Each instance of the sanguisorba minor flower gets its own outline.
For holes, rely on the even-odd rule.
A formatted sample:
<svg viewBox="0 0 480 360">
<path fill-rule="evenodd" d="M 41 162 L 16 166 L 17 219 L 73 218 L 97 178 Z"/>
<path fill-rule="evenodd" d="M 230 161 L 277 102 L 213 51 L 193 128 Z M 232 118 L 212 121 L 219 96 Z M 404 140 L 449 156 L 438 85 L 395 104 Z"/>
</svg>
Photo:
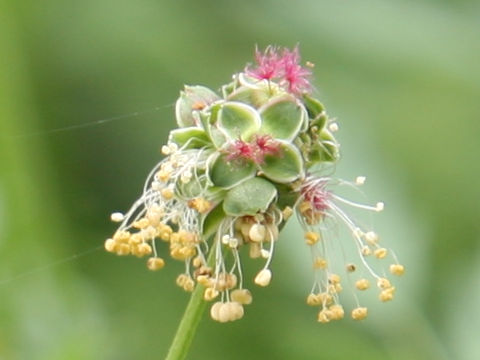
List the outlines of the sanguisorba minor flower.
<svg viewBox="0 0 480 360">
<path fill-rule="evenodd" d="M 147 257 L 147 269 L 158 270 L 165 266 L 164 253 L 185 264 L 185 269 L 176 279 L 177 286 L 191 292 L 197 284 L 204 287 L 204 300 L 213 302 L 210 313 L 214 320 L 225 322 L 242 318 L 245 306 L 253 302 L 242 267 L 242 257 L 249 256 L 263 261 L 258 273 L 252 277 L 255 285 L 265 288 L 272 280 L 271 262 L 281 229 L 292 214 L 296 213 L 304 233 L 299 239 L 288 239 L 311 249 L 314 282 L 306 301 L 308 305 L 318 307 L 318 321 L 322 323 L 343 318 L 344 310 L 340 302 L 342 288 L 350 284 L 357 304 L 351 312 L 352 318 L 358 320 L 367 317 L 367 308 L 361 305 L 356 294 L 376 286 L 380 301 L 390 301 L 394 296 L 395 288 L 385 274 L 402 275 L 404 268 L 390 251 L 381 245 L 378 235 L 371 229 L 358 225 L 349 214 L 349 206 L 375 212 L 383 210 L 383 202 L 372 206 L 355 203 L 336 194 L 334 190 L 343 185 L 358 187 L 366 180 L 361 176 L 351 183 L 335 179 L 321 170 L 339 159 L 339 145 L 333 135 L 339 126 L 328 117 L 323 105 L 311 95 L 310 70 L 301 65 L 298 47 L 291 50 L 270 46 L 263 52 L 256 50 L 256 64 L 247 66 L 245 71 L 234 75 L 232 81 L 221 88 L 220 94 L 202 86 L 186 86 L 176 104 L 177 129 L 171 131 L 167 144 L 161 148 L 165 158 L 157 164 L 148 176 L 142 194 L 126 214 L 112 213 L 111 220 L 121 223 L 113 236 L 105 242 L 105 250 L 120 255 Z M 345 255 L 341 265 L 348 279 L 344 282 L 338 273 L 338 254 L 332 254 L 337 243 L 355 250 L 355 258 L 347 263 Z M 331 224 L 344 226 L 351 235 L 351 240 L 338 239 Z"/>
</svg>

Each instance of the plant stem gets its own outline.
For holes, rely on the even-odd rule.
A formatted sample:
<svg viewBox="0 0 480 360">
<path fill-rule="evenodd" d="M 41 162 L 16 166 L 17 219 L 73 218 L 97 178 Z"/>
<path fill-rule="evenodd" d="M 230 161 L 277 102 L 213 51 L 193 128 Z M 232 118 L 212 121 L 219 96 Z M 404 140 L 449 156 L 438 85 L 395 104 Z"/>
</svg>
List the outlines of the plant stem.
<svg viewBox="0 0 480 360">
<path fill-rule="evenodd" d="M 166 360 L 182 360 L 186 358 L 198 326 L 207 304 L 203 298 L 204 288 L 201 284 L 197 284 L 191 296 L 177 330 L 174 338 L 167 355 Z M 210 266 L 213 261 L 215 252 L 212 246 L 207 262 Z"/>
</svg>

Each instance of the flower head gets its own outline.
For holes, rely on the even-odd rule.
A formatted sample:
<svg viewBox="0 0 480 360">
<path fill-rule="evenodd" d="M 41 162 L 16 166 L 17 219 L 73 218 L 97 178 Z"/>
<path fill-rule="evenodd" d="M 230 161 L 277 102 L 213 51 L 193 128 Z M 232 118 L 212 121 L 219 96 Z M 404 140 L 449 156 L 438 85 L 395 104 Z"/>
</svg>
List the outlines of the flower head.
<svg viewBox="0 0 480 360">
<path fill-rule="evenodd" d="M 171 131 L 167 144 L 162 147 L 164 158 L 151 171 L 139 198 L 125 214 L 116 212 L 111 215 L 112 221 L 119 223 L 118 229 L 105 243 L 106 250 L 115 254 L 147 257 L 146 266 L 151 271 L 161 270 L 166 264 L 165 252 L 174 260 L 184 263 L 184 269 L 176 279 L 177 285 L 186 291 L 192 291 L 196 285 L 202 288 L 205 301 L 213 302 L 209 313 L 214 320 L 224 322 L 240 319 L 244 314 L 244 307 L 252 302 L 252 293 L 247 289 L 251 285 L 266 287 L 275 279 L 272 264 L 274 251 L 279 242 L 280 230 L 295 212 L 303 230 L 303 241 L 297 245 L 311 248 L 313 262 L 314 282 L 306 303 L 318 307 L 317 321 L 324 323 L 343 318 L 345 313 L 340 300 L 341 289 L 350 283 L 355 284 L 355 291 L 366 291 L 374 282 L 379 290 L 379 299 L 384 302 L 393 299 L 395 288 L 375 260 L 383 262 L 390 257 L 389 271 L 394 275 L 402 275 L 405 270 L 391 251 L 382 246 L 378 236 L 372 229 L 362 227 L 348 215 L 347 206 L 375 212 L 383 210 L 383 202 L 372 206 L 355 203 L 338 195 L 335 189 L 345 185 L 356 187 L 364 182 L 364 177 L 357 178 L 355 184 L 333 179 L 317 169 L 339 160 L 338 143 L 332 133 L 339 128 L 327 115 L 322 103 L 308 94 L 310 71 L 300 66 L 298 46 L 292 50 L 284 49 L 281 56 L 276 47 L 268 47 L 263 54 L 256 50 L 257 69 L 246 68 L 245 73 L 235 75 L 232 82 L 222 87 L 222 96 L 202 86 L 188 86 L 176 103 L 176 115 L 179 128 Z M 340 242 L 332 228 L 342 223 L 354 241 L 340 245 L 345 256 L 341 267 L 350 281 L 343 281 L 339 273 L 338 256 L 332 256 Z M 243 269 L 244 255 L 262 261 L 257 274 L 244 274 Z M 367 316 L 367 310 L 354 295 L 358 305 L 351 312 L 352 319 L 361 320 Z M 354 251 L 354 256 L 342 248 L 350 246 Z"/>
</svg>

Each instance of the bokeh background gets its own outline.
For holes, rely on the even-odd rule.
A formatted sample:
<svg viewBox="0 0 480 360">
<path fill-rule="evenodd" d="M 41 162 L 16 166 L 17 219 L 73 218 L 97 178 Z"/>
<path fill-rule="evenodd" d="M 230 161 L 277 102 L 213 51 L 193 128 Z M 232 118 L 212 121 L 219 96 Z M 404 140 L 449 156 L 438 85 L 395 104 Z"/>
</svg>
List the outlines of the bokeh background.
<svg viewBox="0 0 480 360">
<path fill-rule="evenodd" d="M 369 176 L 365 189 L 372 201 L 384 200 L 388 210 L 374 218 L 375 227 L 407 267 L 407 275 L 397 283 L 397 298 L 385 305 L 371 299 L 369 319 L 358 324 L 349 319 L 326 325 L 315 323 L 315 311 L 303 303 L 310 286 L 309 258 L 296 223 L 286 228 L 273 264 L 274 281 L 268 289 L 254 289 L 254 301 L 242 321 L 221 325 L 204 317 L 188 359 L 479 359 L 480 355 L 478 336 L 480 329 L 480 160 L 480 4 L 473 0 L 359 1 L 335 0 L 153 1 L 71 0 L 1 1 L 0 6 L 0 360 L 46 359 L 163 359 L 189 297 L 173 284 L 181 265 L 171 262 L 161 273 L 149 273 L 141 259 L 116 257 L 102 251 L 103 240 L 115 230 L 108 217 L 112 211 L 126 209 L 138 195 L 148 170 L 160 159 L 159 149 L 175 124 L 173 105 L 184 82 L 218 88 L 252 59 L 254 45 L 300 46 L 304 59 L 315 63 L 315 86 L 330 115 L 338 117 L 343 158 L 338 168 L 339 176 L 349 179 L 361 174 Z M 258 264 L 247 269 L 252 278 Z M 51 129 L 74 127 L 66 132 Z"/>
</svg>

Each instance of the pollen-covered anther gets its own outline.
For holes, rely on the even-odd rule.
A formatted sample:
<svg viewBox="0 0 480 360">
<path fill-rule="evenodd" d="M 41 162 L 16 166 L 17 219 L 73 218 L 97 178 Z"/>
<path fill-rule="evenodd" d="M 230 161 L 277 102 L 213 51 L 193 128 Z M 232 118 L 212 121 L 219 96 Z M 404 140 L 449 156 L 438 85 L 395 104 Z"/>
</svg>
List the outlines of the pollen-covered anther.
<svg viewBox="0 0 480 360">
<path fill-rule="evenodd" d="M 213 288 L 206 288 L 204 292 L 204 299 L 207 301 L 211 301 L 216 298 L 219 294 L 219 291 Z"/>
<path fill-rule="evenodd" d="M 361 254 L 364 256 L 368 256 L 372 254 L 372 250 L 367 246 L 363 246 L 361 249 Z"/>
<path fill-rule="evenodd" d="M 183 289 L 188 292 L 192 292 L 194 290 L 195 284 L 194 280 L 189 276 L 186 276 L 186 278 L 183 284 Z"/>
<path fill-rule="evenodd" d="M 129 231 L 121 230 L 118 231 L 114 233 L 113 238 L 116 242 L 120 243 L 124 243 L 128 242 L 129 238 L 130 238 L 131 234 Z"/>
<path fill-rule="evenodd" d="M 255 242 L 261 242 L 265 240 L 266 231 L 266 227 L 264 225 L 255 223 L 251 226 L 249 230 L 248 235 L 251 240 Z"/>
<path fill-rule="evenodd" d="M 272 274 L 270 270 L 268 269 L 262 269 L 256 276 L 254 280 L 255 284 L 264 287 L 268 286 L 271 280 L 272 276 Z"/>
<path fill-rule="evenodd" d="M 162 196 L 165 200 L 169 200 L 173 198 L 174 193 L 172 189 L 170 188 L 165 188 L 160 191 L 160 192 Z"/>
<path fill-rule="evenodd" d="M 210 312 L 211 318 L 222 323 L 237 320 L 243 317 L 244 313 L 243 306 L 237 302 L 234 301 L 230 302 L 217 302 L 212 305 Z"/>
<path fill-rule="evenodd" d="M 331 311 L 330 311 L 327 309 L 323 309 L 318 313 L 317 320 L 318 322 L 322 323 L 326 323 L 330 322 L 331 318 Z"/>
<path fill-rule="evenodd" d="M 124 214 L 120 212 L 115 212 L 111 214 L 111 221 L 116 222 L 120 222 L 124 220 Z"/>
<path fill-rule="evenodd" d="M 282 210 L 282 217 L 284 221 L 286 221 L 290 218 L 293 213 L 293 209 L 291 207 L 287 206 Z"/>
<path fill-rule="evenodd" d="M 389 268 L 390 271 L 393 275 L 400 276 L 404 274 L 405 270 L 404 266 L 400 264 L 391 264 Z"/>
<path fill-rule="evenodd" d="M 379 295 L 379 300 L 383 302 L 385 302 L 393 300 L 395 291 L 395 287 L 392 286 L 392 287 L 382 290 Z"/>
<path fill-rule="evenodd" d="M 328 280 L 330 284 L 339 284 L 341 280 L 341 277 L 337 274 L 332 274 L 334 273 L 330 274 Z"/>
<path fill-rule="evenodd" d="M 390 282 L 387 278 L 380 278 L 378 279 L 377 280 L 377 287 L 381 289 L 387 289 L 392 287 L 392 286 Z"/>
<path fill-rule="evenodd" d="M 354 309 L 353 309 L 351 313 L 352 318 L 355 320 L 362 320 L 366 318 L 368 314 L 368 311 L 366 307 L 358 307 Z"/>
<path fill-rule="evenodd" d="M 185 184 L 190 182 L 193 176 L 191 172 L 187 170 L 182 173 L 180 177 L 180 181 Z"/>
<path fill-rule="evenodd" d="M 137 246 L 138 252 L 134 254 L 139 257 L 149 255 L 153 252 L 151 251 L 153 251 L 151 246 L 149 244 L 145 243 L 142 243 Z"/>
<path fill-rule="evenodd" d="M 110 238 L 105 241 L 104 246 L 105 250 L 109 252 L 116 252 L 117 242 L 113 239 Z"/>
<path fill-rule="evenodd" d="M 261 249 L 261 256 L 262 258 L 267 259 L 271 256 L 271 252 L 265 249 Z"/>
<path fill-rule="evenodd" d="M 316 296 L 318 300 L 323 306 L 327 306 L 333 303 L 333 296 L 329 293 L 325 292 L 321 292 L 321 293 L 316 294 Z"/>
<path fill-rule="evenodd" d="M 304 236 L 306 241 L 306 244 L 311 246 L 318 242 L 320 239 L 320 234 L 317 233 L 312 231 L 307 231 Z"/>
<path fill-rule="evenodd" d="M 212 205 L 209 201 L 203 198 L 195 198 L 188 201 L 188 205 L 191 209 L 192 208 L 202 214 L 206 213 L 211 209 Z"/>
<path fill-rule="evenodd" d="M 359 290 L 363 291 L 368 289 L 370 286 L 370 282 L 366 279 L 363 278 L 358 280 L 355 283 L 355 287 Z"/>
<path fill-rule="evenodd" d="M 131 248 L 129 244 L 125 243 L 120 243 L 115 249 L 115 253 L 120 256 L 125 256 L 130 254 L 131 252 Z"/>
<path fill-rule="evenodd" d="M 252 300 L 252 296 L 249 290 L 247 289 L 236 289 L 231 292 L 230 296 L 232 300 L 239 303 L 243 305 L 246 305 L 251 304 Z"/>
<path fill-rule="evenodd" d="M 379 249 L 375 249 L 374 252 L 375 257 L 379 259 L 382 259 L 386 257 L 388 252 L 387 249 L 383 248 L 377 248 Z"/>
<path fill-rule="evenodd" d="M 326 269 L 328 265 L 328 264 L 327 260 L 321 257 L 316 257 L 313 263 L 313 268 L 316 269 Z"/>
<path fill-rule="evenodd" d="M 162 258 L 156 257 L 152 257 L 147 260 L 147 268 L 152 271 L 156 271 L 161 269 L 165 266 L 165 262 Z"/>
<path fill-rule="evenodd" d="M 335 305 L 332 305 L 328 308 L 331 321 L 332 320 L 339 320 L 343 318 L 344 316 L 344 310 L 342 306 L 338 304 L 333 304 Z"/>
<path fill-rule="evenodd" d="M 160 223 L 157 228 L 159 238 L 165 241 L 169 241 L 170 239 L 170 237 L 173 232 L 172 228 L 168 225 Z"/>
<path fill-rule="evenodd" d="M 148 219 L 144 218 L 142 218 L 138 220 L 134 222 L 133 222 L 132 226 L 135 228 L 139 229 L 143 229 L 149 226 L 150 223 Z"/>
<path fill-rule="evenodd" d="M 322 304 L 322 302 L 320 298 L 315 294 L 312 293 L 307 296 L 306 303 L 310 306 L 318 306 Z"/>
</svg>

